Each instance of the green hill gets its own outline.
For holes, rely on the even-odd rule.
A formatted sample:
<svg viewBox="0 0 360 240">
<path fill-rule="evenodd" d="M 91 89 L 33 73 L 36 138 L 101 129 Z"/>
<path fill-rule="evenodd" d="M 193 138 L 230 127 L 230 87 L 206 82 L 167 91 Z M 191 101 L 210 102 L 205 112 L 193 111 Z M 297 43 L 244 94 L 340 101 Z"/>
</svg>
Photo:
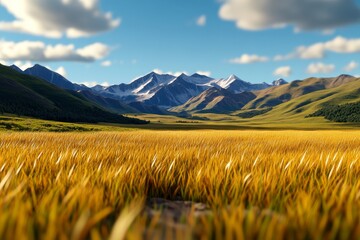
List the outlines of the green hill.
<svg viewBox="0 0 360 240">
<path fill-rule="evenodd" d="M 341 75 L 334 78 L 309 78 L 302 81 L 299 80 L 283 85 L 255 92 L 257 96 L 254 100 L 250 101 L 243 109 L 260 109 L 273 107 L 287 102 L 293 99 L 315 92 L 327 89 L 335 88 L 347 83 L 351 82 L 356 80 L 356 78 L 348 75 Z"/>
<path fill-rule="evenodd" d="M 129 118 L 109 112 L 96 105 L 85 100 L 68 91 L 59 88 L 41 79 L 20 73 L 8 67 L 0 65 L 0 113 L 7 113 L 44 119 L 71 122 L 89 122 L 93 123 L 98 122 L 125 123 L 144 123 L 146 122 L 136 119 Z"/>
<path fill-rule="evenodd" d="M 263 108 L 269 110 L 255 116 L 250 120 L 254 122 L 259 122 L 288 123 L 295 123 L 304 124 L 318 121 L 314 118 L 308 118 L 306 117 L 328 106 L 334 106 L 349 103 L 356 103 L 360 101 L 360 78 L 351 78 L 351 81 L 346 80 L 343 84 L 336 87 L 312 92 L 295 98 L 271 108 Z M 245 113 L 254 111 L 254 110 L 249 109 L 247 110 L 241 110 L 233 113 L 233 115 L 241 116 Z M 260 109 L 255 111 L 260 111 Z"/>
</svg>

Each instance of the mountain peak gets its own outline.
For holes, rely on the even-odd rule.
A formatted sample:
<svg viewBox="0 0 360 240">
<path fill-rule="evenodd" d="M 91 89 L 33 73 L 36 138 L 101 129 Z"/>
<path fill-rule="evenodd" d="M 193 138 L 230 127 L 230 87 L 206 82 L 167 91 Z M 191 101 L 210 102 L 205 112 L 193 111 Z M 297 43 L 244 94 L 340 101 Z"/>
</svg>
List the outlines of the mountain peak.
<svg viewBox="0 0 360 240">
<path fill-rule="evenodd" d="M 337 77 L 339 78 L 354 78 L 354 76 L 347 74 L 342 74 Z"/>
<path fill-rule="evenodd" d="M 29 68 L 24 71 L 25 74 L 40 78 L 52 84 L 64 89 L 73 90 L 75 91 L 87 89 L 87 87 L 82 86 L 75 84 L 74 84 L 58 73 L 53 71 L 50 69 L 46 67 L 39 64 L 35 64 L 34 66 Z"/>
<path fill-rule="evenodd" d="M 233 75 L 230 75 L 228 79 L 231 80 L 239 80 L 239 79 L 235 74 L 231 74 Z"/>
<path fill-rule="evenodd" d="M 10 67 L 10 68 L 18 72 L 23 73 L 23 72 L 19 67 L 14 64 L 8 67 Z"/>
<path fill-rule="evenodd" d="M 187 77 L 189 76 L 184 73 L 181 73 L 181 75 L 177 76 L 183 78 L 183 77 Z"/>
<path fill-rule="evenodd" d="M 44 68 L 49 69 L 44 66 L 39 64 L 35 64 L 32 68 Z"/>
<path fill-rule="evenodd" d="M 191 77 L 202 78 L 208 78 L 208 76 L 197 73 L 193 73 L 195 74 L 191 75 Z"/>
</svg>

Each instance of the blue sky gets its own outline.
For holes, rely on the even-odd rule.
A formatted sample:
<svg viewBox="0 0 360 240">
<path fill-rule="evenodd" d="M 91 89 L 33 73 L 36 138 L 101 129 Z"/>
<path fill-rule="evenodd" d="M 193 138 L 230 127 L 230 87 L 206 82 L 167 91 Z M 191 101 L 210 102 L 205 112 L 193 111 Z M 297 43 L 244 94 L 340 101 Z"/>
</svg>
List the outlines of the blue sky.
<svg viewBox="0 0 360 240">
<path fill-rule="evenodd" d="M 256 0 L 151 0 L 113 0 L 0 0 L 0 61 L 7 64 L 15 62 L 24 68 L 35 63 L 40 63 L 60 72 L 73 82 L 84 83 L 101 83 L 116 84 L 130 81 L 155 69 L 159 72 L 185 73 L 203 72 L 215 78 L 224 78 L 232 74 L 250 82 L 268 82 L 281 77 L 288 80 L 301 79 L 312 76 L 333 76 L 345 73 L 360 76 L 360 53 L 360 18 L 359 1 L 345 0 Z"/>
</svg>

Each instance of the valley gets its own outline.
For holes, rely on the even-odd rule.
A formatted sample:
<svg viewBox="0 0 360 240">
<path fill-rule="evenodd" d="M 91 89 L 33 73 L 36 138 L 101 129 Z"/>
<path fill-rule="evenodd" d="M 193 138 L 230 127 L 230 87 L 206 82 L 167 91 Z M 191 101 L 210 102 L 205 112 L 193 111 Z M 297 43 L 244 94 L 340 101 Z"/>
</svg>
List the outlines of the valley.
<svg viewBox="0 0 360 240">
<path fill-rule="evenodd" d="M 3 77 L 3 84 L 11 86 L 16 91 L 25 93 L 17 96 L 21 103 L 11 102 L 19 105 L 14 112 L 3 109 L 3 113 L 17 114 L 16 110 L 21 111 L 20 115 L 46 119 L 48 115 L 33 115 L 30 108 L 48 108 L 47 112 L 52 111 L 58 111 L 60 104 L 53 101 L 62 94 L 68 98 L 61 97 L 61 106 L 65 107 L 67 111 L 72 111 L 64 101 L 72 101 L 71 106 L 78 102 L 88 106 L 93 106 L 91 111 L 106 111 L 107 118 L 112 118 L 111 123 L 123 123 L 119 114 L 141 119 L 147 121 L 152 121 L 152 125 L 144 128 L 164 127 L 163 124 L 172 123 L 169 128 L 184 125 L 179 123 L 193 122 L 200 123 L 202 128 L 216 124 L 234 126 L 256 128 L 283 128 L 298 129 L 309 128 L 309 129 L 338 127 L 338 123 L 332 123 L 320 116 L 310 118 L 312 114 L 326 106 L 334 106 L 349 103 L 355 103 L 360 101 L 360 79 L 349 75 L 342 75 L 331 78 L 311 78 L 293 81 L 289 83 L 282 79 L 268 83 L 255 84 L 244 81 L 234 75 L 223 79 L 215 79 L 199 74 L 174 76 L 167 74 L 158 74 L 154 72 L 134 80 L 128 84 L 113 85 L 108 87 L 98 86 L 90 88 L 84 85 L 74 84 L 59 74 L 37 64 L 23 72 L 14 65 L 9 68 L 2 67 L 0 73 Z M 81 122 L 82 116 L 78 119 L 59 116 L 59 120 Z M 35 89 L 34 100 L 29 102 L 26 98 L 30 96 L 27 92 Z M 26 78 L 37 80 L 30 90 Z M 85 121 L 100 122 L 109 122 L 104 119 L 92 120 L 88 115 Z M 344 128 L 356 126 L 356 122 L 346 124 L 342 123 Z M 6 101 L 12 96 L 4 97 L 2 101 Z M 25 87 L 15 85 L 26 83 Z M 11 94 L 8 88 L 4 93 Z M 9 106 L 8 102 L 3 105 Z M 33 106 L 28 104 L 39 104 Z M 165 121 L 160 119 L 171 119 Z"/>
</svg>

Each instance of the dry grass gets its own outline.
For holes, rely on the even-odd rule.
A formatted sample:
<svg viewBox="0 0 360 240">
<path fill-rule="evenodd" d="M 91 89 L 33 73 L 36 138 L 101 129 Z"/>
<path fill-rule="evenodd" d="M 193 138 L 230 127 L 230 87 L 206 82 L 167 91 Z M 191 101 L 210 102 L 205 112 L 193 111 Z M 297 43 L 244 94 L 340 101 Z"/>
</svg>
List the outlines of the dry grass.
<svg viewBox="0 0 360 240">
<path fill-rule="evenodd" d="M 360 131 L 284 131 L 280 132 L 264 131 L 186 131 L 167 132 L 155 131 L 134 131 L 117 133 L 0 133 L 0 239 L 120 239 L 124 236 L 129 239 L 150 238 L 254 239 L 360 239 Z M 162 224 L 161 216 L 151 218 L 141 211 L 147 198 L 182 199 L 205 203 L 211 208 L 210 213 L 198 216 L 192 212 L 175 223 Z"/>
</svg>

